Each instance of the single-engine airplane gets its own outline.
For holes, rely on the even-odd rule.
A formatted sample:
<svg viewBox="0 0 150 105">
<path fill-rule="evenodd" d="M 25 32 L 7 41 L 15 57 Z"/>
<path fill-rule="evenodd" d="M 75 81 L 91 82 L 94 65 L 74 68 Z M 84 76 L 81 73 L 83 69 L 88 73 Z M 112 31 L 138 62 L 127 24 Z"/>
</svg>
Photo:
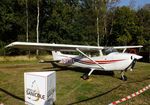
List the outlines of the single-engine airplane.
<svg viewBox="0 0 150 105">
<path fill-rule="evenodd" d="M 133 48 L 140 48 L 144 46 L 120 46 L 110 47 L 92 46 L 75 45 L 63 44 L 55 44 L 41 43 L 23 42 L 14 42 L 6 46 L 6 48 L 9 47 L 17 48 L 30 49 L 38 49 L 43 50 L 52 51 L 53 60 L 56 61 L 57 61 L 61 64 L 63 64 L 67 66 L 72 66 L 85 68 L 89 68 L 91 72 L 83 74 L 82 78 L 85 80 L 88 79 L 94 70 L 111 71 L 121 71 L 121 79 L 125 81 L 127 80 L 127 78 L 124 74 L 124 71 L 127 71 L 129 68 L 132 72 L 132 70 L 137 60 L 142 58 L 143 57 L 136 54 L 126 53 L 126 49 Z M 93 51 L 98 51 L 100 55 L 96 56 L 91 56 L 86 54 L 85 52 L 95 52 Z M 79 55 L 67 54 L 62 53 L 61 51 L 68 51 L 70 52 L 75 51 L 80 53 Z M 122 50 L 122 52 L 117 52 L 117 48 L 118 49 Z M 104 52 L 108 52 L 107 53 L 105 56 Z"/>
</svg>

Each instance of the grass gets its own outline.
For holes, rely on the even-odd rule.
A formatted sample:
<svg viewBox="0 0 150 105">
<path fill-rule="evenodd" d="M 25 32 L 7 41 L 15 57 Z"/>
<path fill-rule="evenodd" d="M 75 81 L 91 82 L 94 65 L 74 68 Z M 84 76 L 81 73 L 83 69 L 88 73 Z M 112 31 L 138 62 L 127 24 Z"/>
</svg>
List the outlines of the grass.
<svg viewBox="0 0 150 105">
<path fill-rule="evenodd" d="M 52 56 L 48 55 L 43 55 L 45 56 L 39 55 L 38 57 L 35 55 L 29 55 L 31 56 L 25 55 L 21 55 L 23 56 L 0 56 L 0 64 L 17 64 L 21 63 L 19 64 L 26 63 L 31 63 L 35 62 L 33 63 L 37 62 L 36 63 L 40 60 L 48 60 L 52 59 Z"/>
<path fill-rule="evenodd" d="M 80 76 L 84 73 L 82 72 L 76 71 L 68 69 L 63 70 L 59 70 L 56 72 L 57 80 L 57 89 L 56 87 L 57 93 L 57 99 L 55 103 L 55 105 L 105 105 L 122 98 L 135 92 L 150 84 L 150 64 L 148 63 L 144 63 L 138 62 L 133 72 L 126 72 L 126 76 L 128 77 L 128 81 L 122 81 L 118 78 L 120 78 L 120 74 L 119 72 L 115 72 L 115 76 L 114 77 L 107 75 L 101 75 L 101 73 L 91 75 L 90 79 L 85 81 L 80 78 Z M 4 105 L 24 105 L 24 82 L 23 78 L 24 72 L 33 71 L 42 71 L 53 70 L 50 64 L 39 64 L 35 58 L 32 58 L 34 59 L 30 61 L 26 60 L 23 61 L 15 60 L 15 63 L 13 60 L 8 63 L 6 62 L 0 63 L 0 103 L 4 103 Z M 149 105 L 150 103 L 149 99 L 150 95 L 150 90 L 147 90 L 147 91 L 136 97 L 127 101 L 122 103 L 122 105 Z"/>
</svg>

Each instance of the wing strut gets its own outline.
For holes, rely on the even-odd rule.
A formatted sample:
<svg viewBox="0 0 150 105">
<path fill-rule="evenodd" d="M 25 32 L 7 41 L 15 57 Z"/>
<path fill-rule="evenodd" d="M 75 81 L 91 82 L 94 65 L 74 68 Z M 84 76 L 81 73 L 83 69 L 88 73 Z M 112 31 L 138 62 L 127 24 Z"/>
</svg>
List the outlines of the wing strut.
<svg viewBox="0 0 150 105">
<path fill-rule="evenodd" d="M 81 49 L 76 48 L 77 51 L 90 60 L 96 64 L 102 69 L 105 69 L 103 67 L 90 57 L 88 56 L 80 50 Z"/>
<path fill-rule="evenodd" d="M 125 48 L 122 53 L 125 53 L 126 49 L 127 48 Z"/>
</svg>

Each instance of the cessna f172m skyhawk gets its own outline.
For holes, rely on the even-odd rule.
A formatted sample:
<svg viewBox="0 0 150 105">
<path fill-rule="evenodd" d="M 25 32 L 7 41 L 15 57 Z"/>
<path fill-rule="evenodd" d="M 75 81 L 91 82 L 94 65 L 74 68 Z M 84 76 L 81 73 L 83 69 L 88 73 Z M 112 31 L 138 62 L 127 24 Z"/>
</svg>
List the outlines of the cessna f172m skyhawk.
<svg viewBox="0 0 150 105">
<path fill-rule="evenodd" d="M 56 44 L 40 43 L 22 42 L 14 42 L 6 46 L 6 48 L 9 47 L 17 48 L 30 49 L 38 49 L 43 50 L 52 51 L 53 60 L 56 61 L 60 61 L 58 62 L 67 66 L 72 66 L 85 68 L 89 68 L 90 70 L 90 72 L 82 76 L 83 79 L 88 79 L 91 74 L 94 70 L 111 71 L 121 71 L 121 79 L 123 80 L 127 80 L 127 78 L 124 74 L 124 70 L 125 71 L 129 69 L 132 70 L 135 64 L 136 60 L 140 59 L 143 57 L 135 54 L 127 53 L 126 54 L 126 49 L 133 48 L 140 48 L 143 46 L 122 46 L 108 47 L 90 46 L 76 45 L 60 44 Z M 75 55 L 65 54 L 61 53 L 61 51 L 68 51 L 70 52 L 75 51 L 80 53 L 79 55 Z M 92 56 L 92 57 L 86 54 L 85 52 L 93 52 L 95 51 L 99 51 L 99 55 L 97 56 Z M 104 50 L 107 50 L 112 52 L 110 52 L 106 55 L 104 55 Z M 121 49 L 124 51 L 120 52 L 116 52 L 117 49 Z M 113 51 L 115 48 L 115 52 Z"/>
</svg>

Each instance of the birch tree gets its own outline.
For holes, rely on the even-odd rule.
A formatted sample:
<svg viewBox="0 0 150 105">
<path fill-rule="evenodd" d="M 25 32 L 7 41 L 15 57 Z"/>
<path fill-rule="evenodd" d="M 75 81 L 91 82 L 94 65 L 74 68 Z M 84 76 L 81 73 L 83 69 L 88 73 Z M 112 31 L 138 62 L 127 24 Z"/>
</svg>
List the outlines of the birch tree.
<svg viewBox="0 0 150 105">
<path fill-rule="evenodd" d="M 37 0 L 37 25 L 36 29 L 37 35 L 37 43 L 39 43 L 39 19 L 40 11 L 39 4 L 39 0 Z M 39 52 L 38 48 L 36 52 L 36 53 L 38 57 Z"/>
</svg>

